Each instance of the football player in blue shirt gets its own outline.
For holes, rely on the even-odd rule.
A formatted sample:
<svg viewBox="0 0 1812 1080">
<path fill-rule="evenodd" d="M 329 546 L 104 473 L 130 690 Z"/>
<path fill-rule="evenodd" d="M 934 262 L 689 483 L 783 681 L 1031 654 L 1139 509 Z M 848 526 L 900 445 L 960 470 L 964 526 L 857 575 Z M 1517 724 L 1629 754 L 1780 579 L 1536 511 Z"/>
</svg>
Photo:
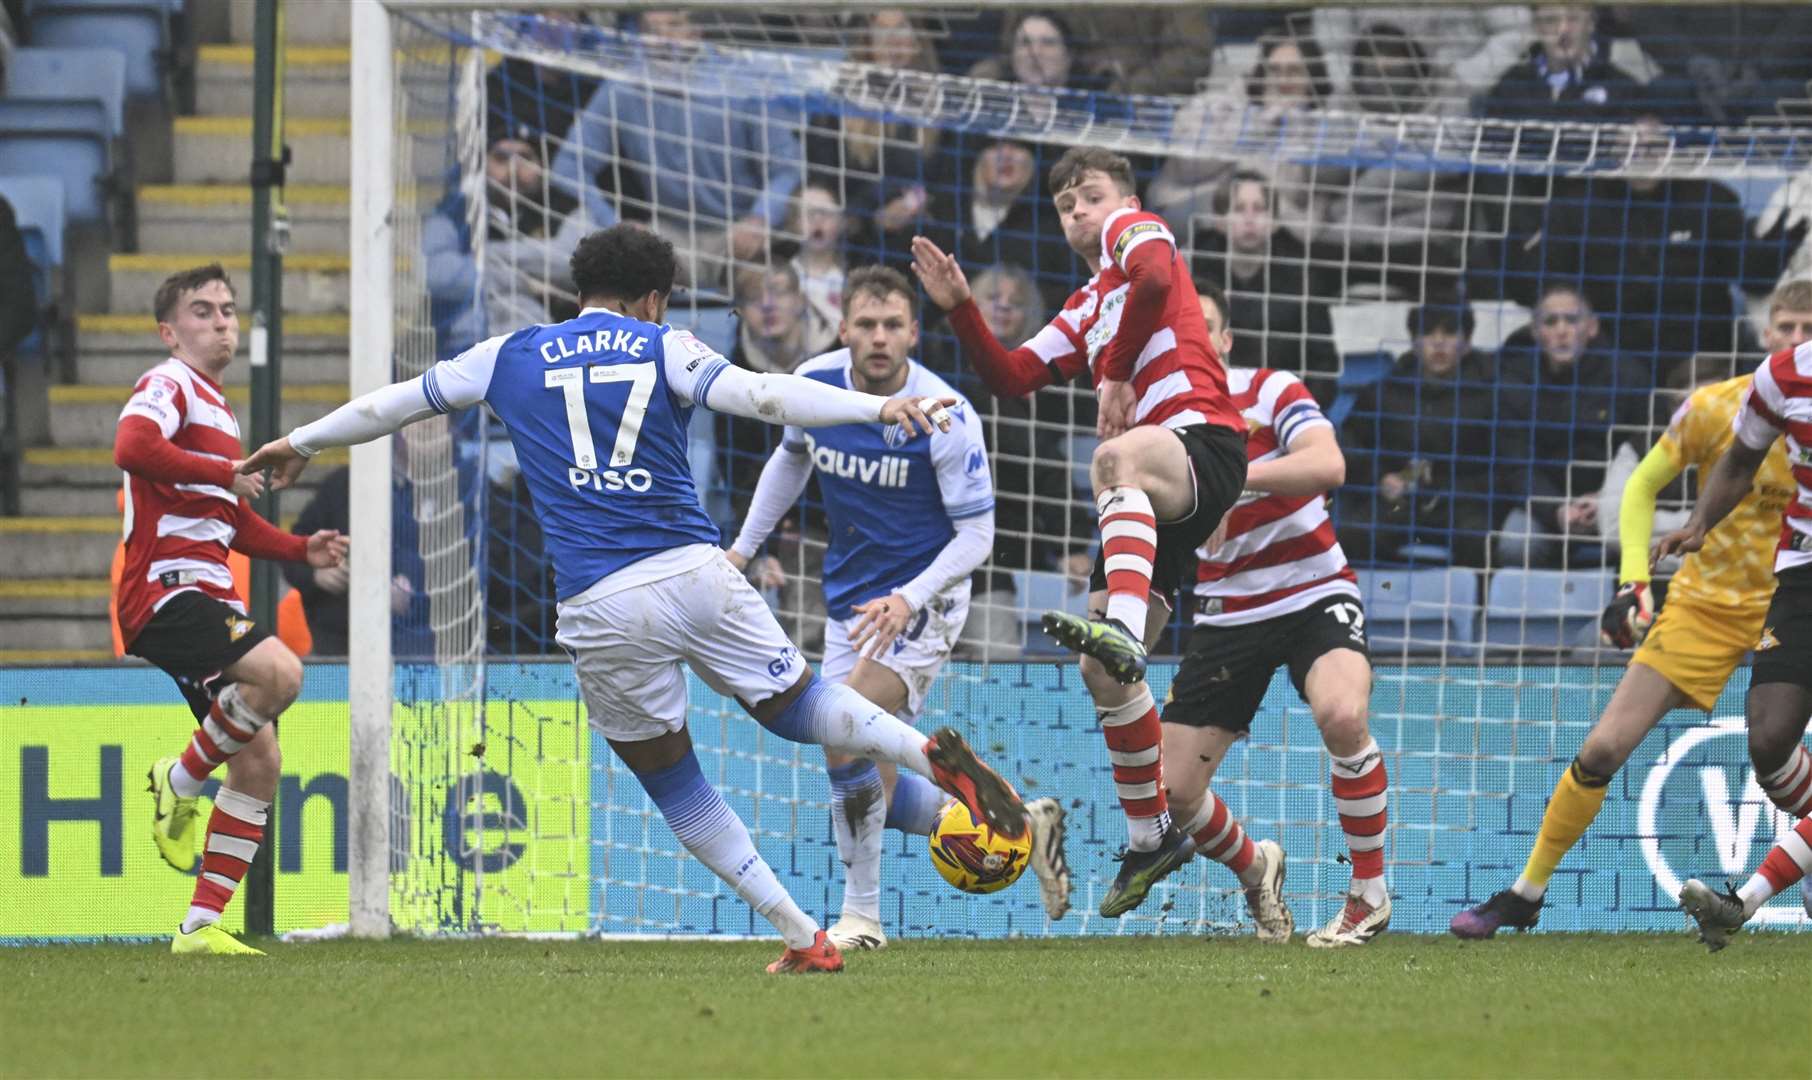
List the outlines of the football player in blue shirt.
<svg viewBox="0 0 1812 1080">
<path fill-rule="evenodd" d="M 317 451 L 378 439 L 420 419 L 485 402 L 507 427 L 543 527 L 560 597 L 557 641 L 571 653 L 590 721 L 641 783 L 682 844 L 782 933 L 787 949 L 767 970 L 780 973 L 842 970 L 841 952 L 787 894 L 740 821 L 699 769 L 688 732 L 685 663 L 718 693 L 738 698 L 760 723 L 784 738 L 906 766 L 963 801 L 978 818 L 1008 836 L 1024 836 L 1027 818 L 1019 796 L 947 727 L 929 739 L 845 686 L 818 678 L 802 660 L 760 597 L 717 547 L 719 532 L 700 507 L 687 460 L 687 423 L 694 405 L 800 428 L 853 423 L 895 424 L 904 432 L 948 430 L 953 399 L 881 398 L 797 376 L 740 371 L 689 333 L 663 324 L 677 265 L 672 245 L 639 225 L 620 224 L 585 237 L 570 261 L 583 308 L 578 318 L 491 338 L 415 378 L 374 391 L 260 449 L 240 465 L 244 473 L 272 467 L 274 489 L 291 484 Z"/>
<path fill-rule="evenodd" d="M 947 382 L 909 356 L 919 340 L 915 291 L 903 274 L 880 265 L 853 270 L 843 283 L 841 339 L 847 347 L 806 361 L 794 373 L 828 385 L 883 396 L 958 398 L 951 433 L 933 440 L 908 439 L 901 430 L 870 421 L 807 430 L 791 426 L 760 476 L 747 519 L 728 556 L 733 565 L 745 568 L 786 512 L 800 499 L 816 471 L 831 534 L 822 567 L 827 617 L 822 673 L 910 723 L 919 719 L 931 684 L 953 649 L 969 612 L 971 576 L 992 550 L 994 496 L 980 419 Z M 846 876 L 842 916 L 827 934 L 840 949 L 880 949 L 887 945 L 879 910 L 879 867 L 884 827 L 928 836 L 946 799 L 929 781 L 827 749 L 833 825 Z M 1033 831 L 1033 865 L 1049 917 L 1061 918 L 1068 908 L 1069 874 L 1062 850 L 1063 809 L 1048 797 L 1025 804 Z"/>
</svg>

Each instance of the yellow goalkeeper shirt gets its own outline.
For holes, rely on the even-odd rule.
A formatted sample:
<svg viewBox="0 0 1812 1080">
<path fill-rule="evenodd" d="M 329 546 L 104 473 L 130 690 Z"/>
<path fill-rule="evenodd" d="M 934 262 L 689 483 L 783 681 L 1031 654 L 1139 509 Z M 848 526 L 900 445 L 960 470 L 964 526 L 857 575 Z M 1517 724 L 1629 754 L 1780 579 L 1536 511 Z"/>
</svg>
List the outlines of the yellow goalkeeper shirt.
<svg viewBox="0 0 1812 1080">
<path fill-rule="evenodd" d="M 1671 582 L 1669 594 L 1760 618 L 1769 605 L 1774 587 L 1773 565 L 1784 509 L 1796 494 L 1783 440 L 1777 440 L 1759 469 L 1753 489 L 1707 537 L 1702 550 L 1686 557 Z M 1673 415 L 1667 429 L 1638 472 L 1649 474 L 1631 480 L 1620 515 L 1621 580 L 1646 581 L 1656 491 L 1689 466 L 1699 466 L 1702 477 L 1733 442 L 1733 420 L 1752 379 L 1746 375 L 1698 388 Z M 1660 455 L 1669 467 L 1664 476 L 1649 467 Z"/>
</svg>

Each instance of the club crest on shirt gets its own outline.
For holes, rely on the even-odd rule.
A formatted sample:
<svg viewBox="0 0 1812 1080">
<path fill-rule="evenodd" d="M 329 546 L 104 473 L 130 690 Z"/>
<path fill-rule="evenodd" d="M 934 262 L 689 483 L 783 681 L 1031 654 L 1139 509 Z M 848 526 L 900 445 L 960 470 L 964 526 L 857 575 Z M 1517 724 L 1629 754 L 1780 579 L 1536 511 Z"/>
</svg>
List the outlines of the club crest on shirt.
<svg viewBox="0 0 1812 1080">
<path fill-rule="evenodd" d="M 230 641 L 236 642 L 249 633 L 253 625 L 250 620 L 242 617 L 234 616 L 224 620 L 229 632 Z"/>
</svg>

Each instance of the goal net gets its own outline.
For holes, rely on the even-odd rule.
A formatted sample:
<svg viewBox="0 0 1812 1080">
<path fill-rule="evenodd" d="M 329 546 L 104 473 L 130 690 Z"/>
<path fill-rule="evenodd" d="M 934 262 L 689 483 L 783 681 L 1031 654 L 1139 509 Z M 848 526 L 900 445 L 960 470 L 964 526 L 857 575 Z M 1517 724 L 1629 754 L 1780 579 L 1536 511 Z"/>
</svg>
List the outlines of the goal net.
<svg viewBox="0 0 1812 1080">
<path fill-rule="evenodd" d="M 1387 861 L 1397 928 L 1428 932 L 1516 877 L 1553 784 L 1609 698 L 1630 654 L 1598 646 L 1598 615 L 1617 587 L 1620 493 L 1691 388 L 1753 370 L 1768 336 L 1769 293 L 1808 264 L 1802 247 L 1810 154 L 1788 78 L 1717 98 L 1677 74 L 1663 45 L 1611 25 L 1585 31 L 1592 64 L 1550 119 L 1512 77 L 1553 30 L 1472 7 L 1392 26 L 1334 7 L 1295 16 L 1065 6 L 1063 16 L 921 4 L 857 14 L 784 4 L 785 15 L 689 5 L 641 16 L 410 3 L 389 4 L 394 102 L 389 172 L 353 180 L 390 193 L 395 234 L 394 376 L 407 376 L 488 336 L 577 313 L 567 258 L 586 230 L 630 219 L 673 240 L 682 272 L 669 317 L 751 370 L 783 371 L 836 346 L 843 277 L 859 265 L 908 266 L 911 237 L 926 235 L 962 260 L 986 322 L 1009 347 L 1028 339 L 1090 273 L 1065 242 L 1044 176 L 1070 146 L 1103 146 L 1131 159 L 1145 206 L 1167 217 L 1201 289 L 1223 294 L 1235 366 L 1286 370 L 1305 381 L 1340 434 L 1348 481 L 1330 498 L 1336 529 L 1359 578 L 1376 677 L 1370 720 L 1392 776 Z M 750 935 L 765 928 L 675 841 L 633 778 L 589 729 L 556 637 L 552 573 L 506 437 L 482 411 L 413 427 L 398 455 L 392 568 L 414 585 L 395 633 L 390 913 L 412 931 Z M 920 838 L 890 836 L 883 886 L 889 933 L 973 935 L 1233 931 L 1246 920 L 1233 876 L 1202 860 L 1121 921 L 1092 916 L 1123 832 L 1092 709 L 1075 670 L 1036 629 L 1045 609 L 1083 610 L 1096 540 L 1087 466 L 1097 441 L 1091 387 L 1067 384 L 1019 401 L 988 394 L 935 308 L 923 310 L 918 358 L 966 392 L 984 421 L 997 493 L 997 536 L 958 653 L 933 690 L 926 715 L 961 729 L 1029 795 L 1055 794 L 1069 806 L 1077 915 L 1048 924 L 1030 886 L 968 898 L 935 878 Z M 1709 715 L 1677 711 L 1634 753 L 1594 830 L 1562 866 L 1543 928 L 1613 930 L 1676 927 L 1679 880 L 1746 873 L 1786 824 L 1754 785 L 1740 732 L 1744 667 Z M 1282 670 L 1213 785 L 1255 836 L 1279 839 L 1291 854 L 1288 898 L 1302 927 L 1337 911 L 1349 875 L 1316 723 Z M 800 903 L 834 918 L 841 890 L 821 754 L 779 740 L 694 679 L 689 726 L 701 760 Z M 752 575 L 809 658 L 822 651 L 825 520 L 814 488 L 768 544 Z M 707 511 L 733 536 L 779 429 L 698 411 L 689 432 L 694 478 Z M 1656 528 L 1681 519 L 1691 476 L 1661 493 Z M 1179 613 L 1156 651 L 1174 659 L 1189 633 Z M 1161 658 L 1151 680 L 1161 700 L 1176 667 Z M 1784 898 L 1764 918 L 1804 922 Z"/>
</svg>

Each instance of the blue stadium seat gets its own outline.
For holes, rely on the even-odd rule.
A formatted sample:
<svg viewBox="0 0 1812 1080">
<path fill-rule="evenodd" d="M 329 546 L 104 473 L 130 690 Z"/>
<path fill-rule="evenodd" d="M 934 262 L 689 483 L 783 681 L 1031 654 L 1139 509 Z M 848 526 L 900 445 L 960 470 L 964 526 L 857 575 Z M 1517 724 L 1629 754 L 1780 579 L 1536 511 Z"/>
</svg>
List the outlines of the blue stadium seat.
<svg viewBox="0 0 1812 1080">
<path fill-rule="evenodd" d="M 1470 654 L 1475 644 L 1473 629 L 1477 611 L 1479 588 L 1477 573 L 1460 567 L 1421 569 L 1356 569 L 1366 610 L 1366 628 L 1373 651 L 1385 657 L 1392 653 L 1444 653 L 1449 656 Z"/>
<path fill-rule="evenodd" d="M 26 9 L 30 38 L 35 46 L 94 47 L 101 42 L 120 53 L 126 62 L 127 90 L 132 99 L 161 99 L 165 93 L 165 68 L 170 49 L 168 21 L 169 8 L 166 0 L 30 0 Z"/>
<path fill-rule="evenodd" d="M 1342 391 L 1354 391 L 1383 379 L 1388 374 L 1395 362 L 1395 356 L 1384 350 L 1349 354 L 1342 357 L 1342 369 L 1337 383 Z"/>
<path fill-rule="evenodd" d="M 91 100 L 31 101 L 0 99 L 0 176 L 54 175 L 62 182 L 68 223 L 81 224 L 106 221 L 106 195 L 104 189 L 111 170 L 110 147 L 106 118 L 100 103 Z"/>
<path fill-rule="evenodd" d="M 59 269 L 63 263 L 63 236 L 66 219 L 64 187 L 60 179 L 54 176 L 0 176 L 0 193 L 12 206 L 29 255 L 36 266 L 45 271 Z"/>
<path fill-rule="evenodd" d="M 1595 627 L 1614 590 L 1614 577 L 1602 571 L 1523 570 L 1507 569 L 1497 571 L 1492 577 L 1485 606 L 1483 636 L 1486 645 L 1496 647 L 1569 647 L 1594 644 Z"/>
<path fill-rule="evenodd" d="M 108 123 L 108 133 L 115 138 L 123 136 L 126 93 L 126 59 L 118 50 L 102 48 L 31 48 L 16 49 L 6 69 L 5 93 L 9 98 L 27 100 L 53 100 L 92 99 L 100 102 Z"/>
</svg>

